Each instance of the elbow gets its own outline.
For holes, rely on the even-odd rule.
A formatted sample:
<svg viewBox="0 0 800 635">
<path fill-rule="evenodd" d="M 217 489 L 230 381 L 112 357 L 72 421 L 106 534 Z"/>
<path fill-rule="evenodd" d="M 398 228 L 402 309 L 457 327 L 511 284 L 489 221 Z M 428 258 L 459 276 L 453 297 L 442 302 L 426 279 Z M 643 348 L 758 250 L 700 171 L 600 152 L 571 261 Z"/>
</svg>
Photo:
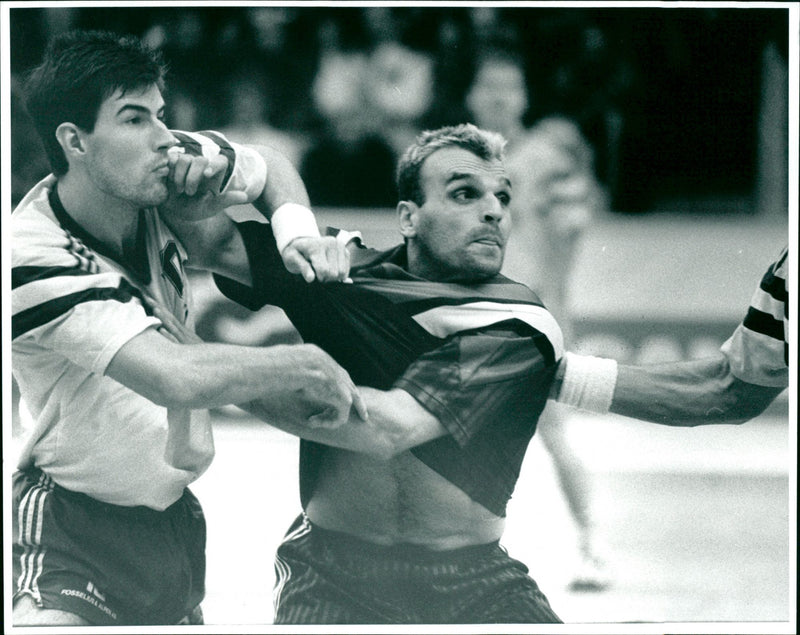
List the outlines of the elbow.
<svg viewBox="0 0 800 635">
<path fill-rule="evenodd" d="M 208 387 L 201 384 L 192 372 L 192 368 L 186 365 L 179 368 L 175 367 L 154 375 L 146 393 L 141 394 L 157 405 L 172 409 L 200 409 L 208 407 L 210 403 L 214 401 L 214 395 L 209 392 Z"/>
<path fill-rule="evenodd" d="M 191 389 L 189 382 L 183 381 L 177 381 L 175 374 L 171 376 L 157 379 L 152 387 L 143 395 L 152 402 L 161 407 L 178 409 L 187 408 L 195 408 L 198 400 L 196 392 Z"/>
<path fill-rule="evenodd" d="M 740 425 L 749 421 L 762 414 L 773 401 L 777 393 L 770 389 L 759 386 L 750 385 L 737 381 L 732 384 L 730 389 L 719 399 L 719 403 L 708 409 L 703 416 L 686 424 L 692 426 L 707 424 L 719 424 Z"/>
</svg>

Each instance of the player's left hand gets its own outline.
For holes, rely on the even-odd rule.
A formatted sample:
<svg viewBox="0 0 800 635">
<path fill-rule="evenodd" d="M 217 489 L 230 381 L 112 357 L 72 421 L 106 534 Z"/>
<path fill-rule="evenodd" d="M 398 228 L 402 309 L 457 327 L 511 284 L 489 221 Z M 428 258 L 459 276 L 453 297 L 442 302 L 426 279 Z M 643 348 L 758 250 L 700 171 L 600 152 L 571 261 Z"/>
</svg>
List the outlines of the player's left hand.
<svg viewBox="0 0 800 635">
<path fill-rule="evenodd" d="M 301 274 L 308 283 L 317 280 L 321 282 L 350 282 L 349 276 L 350 264 L 350 253 L 346 245 L 332 236 L 320 237 L 298 237 L 291 241 L 283 250 L 281 254 L 284 264 L 289 272 Z"/>
</svg>

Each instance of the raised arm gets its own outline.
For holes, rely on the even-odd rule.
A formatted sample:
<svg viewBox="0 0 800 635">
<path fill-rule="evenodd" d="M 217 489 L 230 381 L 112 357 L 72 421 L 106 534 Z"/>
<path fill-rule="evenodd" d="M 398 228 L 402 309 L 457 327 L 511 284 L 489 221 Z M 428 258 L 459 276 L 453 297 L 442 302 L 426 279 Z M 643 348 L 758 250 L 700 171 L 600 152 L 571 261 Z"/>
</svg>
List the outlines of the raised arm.
<svg viewBox="0 0 800 635">
<path fill-rule="evenodd" d="M 188 266 L 214 271 L 248 284 L 250 280 L 249 266 L 239 238 L 223 209 L 233 205 L 251 203 L 270 221 L 285 266 L 290 272 L 300 274 L 308 281 L 339 281 L 345 279 L 349 271 L 349 252 L 333 238 L 320 236 L 304 184 L 291 162 L 275 149 L 262 146 L 247 146 L 235 145 L 234 164 L 230 165 L 228 156 L 222 153 L 210 156 L 172 153 L 172 195 L 162 211 L 165 220 L 181 240 L 189 255 Z"/>
</svg>

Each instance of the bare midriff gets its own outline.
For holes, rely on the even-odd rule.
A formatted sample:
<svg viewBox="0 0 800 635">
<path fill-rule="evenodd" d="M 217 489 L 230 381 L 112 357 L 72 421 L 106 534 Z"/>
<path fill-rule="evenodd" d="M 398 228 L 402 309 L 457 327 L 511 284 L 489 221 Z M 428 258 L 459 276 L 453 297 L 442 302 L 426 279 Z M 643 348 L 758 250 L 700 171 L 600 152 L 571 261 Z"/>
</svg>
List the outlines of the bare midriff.
<svg viewBox="0 0 800 635">
<path fill-rule="evenodd" d="M 461 490 L 407 452 L 387 461 L 352 452 L 330 449 L 321 467 L 316 488 L 305 510 L 311 522 L 323 528 L 342 532 L 376 544 L 391 545 L 410 543 L 436 550 L 447 550 L 493 542 L 501 538 L 505 521 L 474 501 Z"/>
</svg>

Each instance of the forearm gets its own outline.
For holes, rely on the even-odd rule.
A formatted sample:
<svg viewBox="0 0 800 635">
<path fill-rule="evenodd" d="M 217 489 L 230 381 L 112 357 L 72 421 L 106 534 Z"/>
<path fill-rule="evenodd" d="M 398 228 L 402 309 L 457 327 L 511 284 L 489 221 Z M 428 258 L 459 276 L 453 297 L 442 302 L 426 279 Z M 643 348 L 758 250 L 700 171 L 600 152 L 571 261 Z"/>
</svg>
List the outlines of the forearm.
<svg viewBox="0 0 800 635">
<path fill-rule="evenodd" d="M 726 357 L 721 356 L 700 360 L 643 366 L 620 366 L 610 412 L 657 423 L 676 426 L 690 426 L 720 423 L 738 424 L 749 420 L 761 413 L 781 391 L 780 389 L 754 385 L 740 381 L 731 374 Z"/>
<path fill-rule="evenodd" d="M 298 172 L 291 162 L 283 155 L 277 151 L 270 148 L 254 146 L 253 148 L 259 152 L 266 163 L 267 171 L 266 183 L 262 194 L 253 202 L 259 211 L 269 219 L 280 206 L 290 202 L 310 208 L 310 200 L 304 184 Z"/>
<path fill-rule="evenodd" d="M 725 355 L 699 360 L 641 366 L 618 366 L 612 360 L 567 354 L 565 368 L 561 369 L 550 395 L 560 402 L 594 412 L 611 413 L 667 425 L 686 426 L 720 423 L 742 423 L 761 413 L 781 391 L 781 389 L 748 384 L 733 377 Z"/>
<path fill-rule="evenodd" d="M 309 388 L 329 386 L 337 366 L 315 347 L 299 346 L 248 347 L 222 344 L 178 344 L 162 336 L 153 329 L 148 329 L 122 346 L 106 369 L 107 375 L 157 404 L 167 407 L 201 409 L 247 402 L 256 399 L 295 399 L 307 407 L 314 401 L 308 397 Z"/>
<path fill-rule="evenodd" d="M 372 455 L 384 459 L 389 459 L 410 448 L 445 434 L 445 428 L 407 392 L 397 389 L 382 391 L 366 387 L 358 387 L 369 412 L 369 418 L 365 422 L 352 413 L 347 423 L 335 428 L 312 427 L 274 402 L 260 400 L 241 406 L 247 411 L 275 427 L 300 438 L 343 449 Z"/>
</svg>

